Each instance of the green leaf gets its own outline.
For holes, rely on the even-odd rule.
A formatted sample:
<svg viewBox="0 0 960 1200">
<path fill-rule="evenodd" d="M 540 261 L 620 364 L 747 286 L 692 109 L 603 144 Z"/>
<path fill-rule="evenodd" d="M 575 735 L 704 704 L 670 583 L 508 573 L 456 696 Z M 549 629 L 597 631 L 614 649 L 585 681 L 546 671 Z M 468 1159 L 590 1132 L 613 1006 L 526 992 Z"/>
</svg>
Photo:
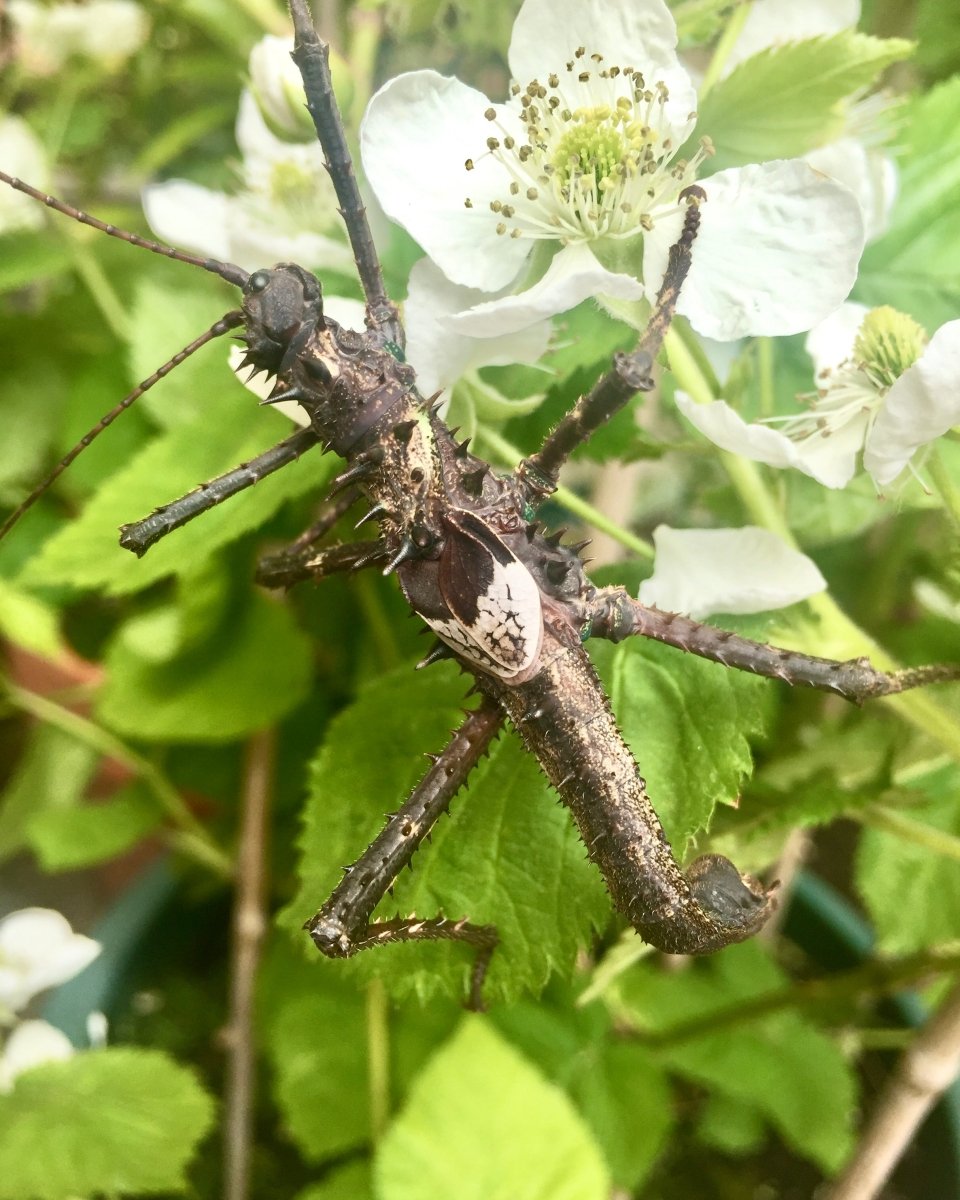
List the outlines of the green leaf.
<svg viewBox="0 0 960 1200">
<path fill-rule="evenodd" d="M 500 937 L 485 991 L 488 999 L 542 987 L 553 969 L 569 972 L 578 947 L 586 943 L 609 911 L 598 874 L 587 861 L 568 815 L 557 805 L 532 759 L 512 736 L 504 734 L 472 775 L 467 795 L 455 798 L 450 816 L 437 823 L 430 845 L 420 848 L 410 872 L 404 872 L 379 911 L 382 916 L 414 912 L 419 916 L 467 916 L 476 923 L 496 923 Z M 296 929 L 339 882 L 341 865 L 356 859 L 383 826 L 383 812 L 395 810 L 426 771 L 422 754 L 441 749 L 462 718 L 457 706 L 465 685 L 450 667 L 416 675 L 407 666 L 370 683 L 329 726 L 327 739 L 314 764 L 301 848 L 301 892 L 284 917 Z M 386 946 L 358 960 L 355 971 L 382 976 L 393 989 L 427 995 L 439 988 L 462 998 L 473 955 L 464 945 L 432 944 Z"/>
<path fill-rule="evenodd" d="M 622 980 L 623 997 L 641 1026 L 666 1031 L 677 1023 L 698 1018 L 705 1023 L 704 1034 L 660 1049 L 662 1065 L 756 1112 L 798 1152 L 828 1171 L 837 1170 L 852 1146 L 852 1122 L 856 1092 L 853 1073 L 835 1044 L 798 1013 L 786 1011 L 710 1033 L 709 1013 L 782 988 L 786 979 L 757 943 L 749 942 L 697 963 L 681 975 L 667 975 L 645 964 Z"/>
<path fill-rule="evenodd" d="M 4 236 L 0 241 L 0 292 L 12 291 L 47 278 L 61 274 L 70 269 L 73 261 L 71 250 L 65 240 L 51 240 L 48 230 L 39 232 L 19 231 Z"/>
<path fill-rule="evenodd" d="M 124 468 L 114 474 L 87 506 L 82 514 L 45 543 L 39 555 L 28 564 L 21 578 L 28 585 L 68 584 L 79 589 L 98 589 L 115 596 L 141 590 L 170 574 L 187 575 L 196 572 L 216 550 L 266 522 L 286 500 L 322 486 L 333 470 L 333 458 L 321 460 L 319 452 L 306 456 L 211 510 L 153 547 L 142 561 L 118 545 L 117 527 L 148 515 L 154 508 L 192 490 L 204 482 L 244 462 L 290 433 L 290 423 L 255 406 L 238 408 L 233 384 L 226 393 L 207 400 L 204 416 L 155 440 Z M 235 388 L 250 397 L 238 383 Z"/>
<path fill-rule="evenodd" d="M 326 1174 L 322 1183 L 311 1186 L 296 1195 L 296 1200 L 374 1200 L 373 1185 L 370 1166 L 365 1162 L 354 1162 Z"/>
<path fill-rule="evenodd" d="M 609 1179 L 597 1145 L 562 1091 L 550 1083 L 479 1018 L 466 1018 L 457 1034 L 440 1050 L 419 1077 L 404 1108 L 380 1144 L 375 1164 L 376 1193 L 384 1200 L 433 1200 L 453 1195 L 462 1200 L 604 1200 L 609 1195 Z"/>
<path fill-rule="evenodd" d="M 48 809 L 35 814 L 28 822 L 27 838 L 43 869 L 52 872 L 88 866 L 116 856 L 130 848 L 159 826 L 161 820 L 156 804 L 141 786 L 133 785 L 106 801 L 67 808 Z"/>
<path fill-rule="evenodd" d="M 233 739 L 272 724 L 303 701 L 311 676 L 310 646 L 286 606 L 252 591 L 245 606 L 202 647 L 167 662 L 156 663 L 125 642 L 123 627 L 106 654 L 108 675 L 97 704 L 98 718 L 122 734 L 154 741 L 203 742 Z"/>
<path fill-rule="evenodd" d="M 68 734 L 50 725 L 37 725 L 32 732 L 29 744 L 3 794 L 0 804 L 0 863 L 28 845 L 28 827 L 40 812 L 68 810 L 77 803 L 85 791 L 99 758 L 97 752 Z"/>
<path fill-rule="evenodd" d="M 956 317 L 960 302 L 960 208 L 955 201 L 960 189 L 960 78 L 955 78 L 909 101 L 898 114 L 907 131 L 903 153 L 897 157 L 901 181 L 888 233 L 865 250 L 855 291 L 855 298 L 870 305 L 891 304 L 915 317 L 932 333 L 939 325 Z"/>
<path fill-rule="evenodd" d="M 711 170 L 801 155 L 838 137 L 844 125 L 839 103 L 872 83 L 886 67 L 910 54 L 913 44 L 900 39 L 875 39 L 848 29 L 836 35 L 792 42 L 764 50 L 741 63 L 730 75 L 716 84 L 700 105 L 696 136 L 709 135 L 717 154 L 710 162 Z"/>
<path fill-rule="evenodd" d="M 960 939 L 960 873 L 956 860 L 889 832 L 867 828 L 862 835 L 856 862 L 856 883 L 875 925 L 879 947 L 886 954 L 907 954 L 937 943 Z M 910 807 L 904 814 L 934 832 L 941 831 L 960 837 L 960 770 L 953 763 L 912 791 L 921 802 Z"/>
<path fill-rule="evenodd" d="M 42 1065 L 18 1077 L 12 1094 L 0 1095 L 0 1200 L 66 1200 L 91 1193 L 138 1194 L 186 1190 L 186 1167 L 213 1120 L 213 1102 L 191 1073 L 156 1050 L 108 1049 L 77 1054 L 70 1061 Z"/>
<path fill-rule="evenodd" d="M 735 803 L 744 777 L 753 768 L 749 740 L 764 733 L 770 701 L 767 683 L 758 679 L 638 637 L 614 647 L 605 643 L 591 643 L 591 654 L 603 679 L 626 741 L 636 756 L 654 805 L 677 854 L 683 858 L 689 839 L 709 825 L 716 803 Z"/>
<path fill-rule="evenodd" d="M 58 615 L 55 609 L 33 596 L 0 579 L 0 630 L 3 636 L 26 650 L 51 660 L 56 660 L 66 653 L 67 648 L 60 632 Z"/>
</svg>

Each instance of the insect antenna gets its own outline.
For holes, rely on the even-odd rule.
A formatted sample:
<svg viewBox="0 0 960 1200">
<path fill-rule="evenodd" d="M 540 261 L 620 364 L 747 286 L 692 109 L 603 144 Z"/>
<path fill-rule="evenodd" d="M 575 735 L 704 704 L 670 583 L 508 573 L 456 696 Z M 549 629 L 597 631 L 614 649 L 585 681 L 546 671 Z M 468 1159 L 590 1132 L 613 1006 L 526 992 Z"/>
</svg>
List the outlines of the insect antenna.
<svg viewBox="0 0 960 1200">
<path fill-rule="evenodd" d="M 97 437 L 124 411 L 156 383 L 202 346 L 244 323 L 245 318 L 240 310 L 232 310 L 162 365 L 125 397 L 110 411 L 65 455 L 54 469 L 26 498 L 13 512 L 0 527 L 0 541 L 4 538 L 19 520 L 48 489 L 86 447 Z"/>
<path fill-rule="evenodd" d="M 0 181 L 40 202 L 48 207 L 84 224 L 88 225 L 110 236 L 168 258 L 203 268 L 230 283 L 242 288 L 249 277 L 249 273 L 236 265 L 189 254 L 167 245 L 150 240 L 101 220 L 85 212 L 31 186 L 20 179 L 0 171 Z"/>
</svg>

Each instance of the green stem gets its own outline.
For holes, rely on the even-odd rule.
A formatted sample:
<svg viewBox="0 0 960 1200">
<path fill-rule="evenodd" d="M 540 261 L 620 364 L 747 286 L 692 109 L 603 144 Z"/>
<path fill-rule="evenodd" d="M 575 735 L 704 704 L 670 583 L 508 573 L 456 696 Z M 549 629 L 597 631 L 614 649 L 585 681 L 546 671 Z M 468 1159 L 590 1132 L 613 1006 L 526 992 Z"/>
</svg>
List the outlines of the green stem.
<svg viewBox="0 0 960 1200">
<path fill-rule="evenodd" d="M 375 979 L 368 984 L 366 995 L 366 1007 L 368 1046 L 368 1069 L 370 1104 L 371 1140 L 377 1145 L 388 1127 L 390 1112 L 389 1087 L 389 1013 L 385 989 L 381 980 Z"/>
<path fill-rule="evenodd" d="M 909 841 L 942 856 L 960 861 L 960 838 L 923 822 L 918 821 L 898 811 L 882 805 L 875 805 L 863 811 L 846 814 L 863 825 L 891 833 L 904 840 Z"/>
<path fill-rule="evenodd" d="M 700 100 L 704 98 L 721 77 L 734 45 L 742 30 L 752 5 L 744 2 L 731 15 L 717 44 L 699 90 Z"/>
<path fill-rule="evenodd" d="M 82 242 L 71 239 L 74 266 L 104 318 L 111 331 L 120 341 L 129 342 L 132 331 L 127 312 L 96 258 Z"/>
<path fill-rule="evenodd" d="M 652 560 L 655 552 L 651 544 L 607 518 L 600 510 L 562 485 L 551 496 L 568 511 L 642 557 Z M 520 450 L 500 435 L 482 426 L 477 433 L 477 438 L 498 456 L 504 465 L 514 470 L 523 457 Z"/>
<path fill-rule="evenodd" d="M 226 879 L 232 878 L 234 864 L 212 839 L 206 829 L 190 810 L 177 790 L 154 764 L 131 749 L 118 738 L 90 720 L 61 706 L 46 698 L 6 681 L 5 686 L 7 696 L 13 706 L 59 729 L 103 755 L 119 762 L 141 779 L 154 795 L 160 807 L 177 829 L 172 839 L 179 849 Z"/>
<path fill-rule="evenodd" d="M 946 467 L 937 447 L 933 447 L 926 461 L 926 469 L 944 505 L 946 511 L 956 532 L 960 533 L 960 490 L 950 472 Z"/>
</svg>

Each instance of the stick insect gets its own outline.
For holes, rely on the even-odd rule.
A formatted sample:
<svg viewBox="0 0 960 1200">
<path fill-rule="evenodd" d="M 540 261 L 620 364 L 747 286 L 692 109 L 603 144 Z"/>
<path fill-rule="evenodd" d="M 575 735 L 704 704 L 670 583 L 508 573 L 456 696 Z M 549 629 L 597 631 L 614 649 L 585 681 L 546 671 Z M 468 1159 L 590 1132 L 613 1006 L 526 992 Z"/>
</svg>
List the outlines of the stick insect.
<svg viewBox="0 0 960 1200">
<path fill-rule="evenodd" d="M 287 550 L 262 561 L 257 579 L 272 587 L 373 567 L 396 577 L 411 608 L 439 638 L 437 648 L 420 665 L 451 657 L 474 679 L 480 699 L 412 792 L 305 927 L 321 953 L 339 959 L 388 942 L 450 939 L 476 948 L 468 1002 L 479 1009 L 485 974 L 499 938 L 495 926 L 445 916 L 373 917 L 378 906 L 508 720 L 571 814 L 616 906 L 650 945 L 674 953 L 705 954 L 750 937 L 764 925 L 775 905 L 775 888 L 742 873 L 725 856 L 706 854 L 681 871 L 583 644 L 590 636 L 615 642 L 641 635 L 733 668 L 838 694 L 854 702 L 957 676 L 957 668 L 934 666 L 884 674 L 862 659 L 836 663 L 763 644 L 637 602 L 623 587 L 596 587 L 586 574 L 577 546 L 564 545 L 537 520 L 568 458 L 637 393 L 653 387 L 652 371 L 691 263 L 705 191 L 695 186 L 685 190 L 686 216 L 644 333 L 512 474 L 497 474 L 446 426 L 433 399 L 421 397 L 412 368 L 403 361 L 403 325 L 387 294 L 332 89 L 326 48 L 313 28 L 304 0 L 290 0 L 296 36 L 294 56 L 341 208 L 366 300 L 366 331 L 347 330 L 325 315 L 320 281 L 295 263 L 248 272 L 234 265 L 191 255 L 115 228 L 0 171 L 3 182 L 68 216 L 132 244 L 215 274 L 241 291 L 241 303 L 149 376 L 93 428 L 0 528 L 2 537 L 79 453 L 139 397 L 200 347 L 235 330 L 245 347 L 245 363 L 276 380 L 269 402 L 297 401 L 310 424 L 248 462 L 121 529 L 121 544 L 139 556 L 177 528 L 318 446 L 345 459 L 320 519 Z M 322 544 L 335 522 L 359 498 L 379 530 L 373 541 Z"/>
</svg>

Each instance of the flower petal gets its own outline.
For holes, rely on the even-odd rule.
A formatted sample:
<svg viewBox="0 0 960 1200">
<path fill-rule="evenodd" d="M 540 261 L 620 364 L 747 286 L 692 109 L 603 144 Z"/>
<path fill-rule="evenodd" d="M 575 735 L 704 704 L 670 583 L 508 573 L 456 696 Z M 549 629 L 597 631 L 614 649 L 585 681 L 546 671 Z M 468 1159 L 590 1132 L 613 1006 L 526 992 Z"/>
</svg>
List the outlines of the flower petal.
<svg viewBox="0 0 960 1200">
<path fill-rule="evenodd" d="M 833 370 L 852 357 L 855 340 L 864 319 L 870 310 L 862 304 L 847 301 L 808 332 L 804 343 L 806 351 L 813 360 L 816 375 Z"/>
<path fill-rule="evenodd" d="M 805 331 L 839 306 L 853 286 L 864 241 L 862 212 L 855 198 L 845 187 L 821 176 L 801 160 L 783 160 L 722 171 L 702 181 L 708 198 L 702 209 L 700 230 L 693 247 L 691 268 L 677 307 L 700 332 L 721 341 L 750 335 L 775 336 Z M 661 219 L 645 240 L 644 276 L 648 286 L 660 286 L 670 244 L 677 237 L 678 227 Z"/>
<path fill-rule="evenodd" d="M 502 124 L 514 130 L 519 142 L 524 138 L 515 115 L 504 106 L 491 105 L 484 95 L 458 81 L 429 70 L 400 75 L 387 83 L 371 100 L 359 132 L 365 173 L 385 212 L 409 232 L 452 282 L 486 291 L 497 291 L 513 281 L 530 251 L 529 241 L 496 235 L 497 215 L 489 209 L 490 200 L 508 197 L 510 179 L 504 166 L 485 150 L 493 125 L 483 113 L 493 106 Z M 472 172 L 464 169 L 467 158 L 475 162 Z M 474 207 L 464 206 L 469 196 Z"/>
<path fill-rule="evenodd" d="M 547 271 L 534 285 L 519 293 L 480 303 L 448 320 L 449 327 L 458 333 L 477 337 L 490 338 L 524 329 L 537 322 L 575 307 L 587 298 L 605 296 L 626 300 L 640 299 L 644 294 L 644 287 L 632 276 L 610 272 L 599 263 L 585 243 L 573 243 L 562 248 L 554 257 Z"/>
<path fill-rule="evenodd" d="M 898 189 L 898 172 L 893 159 L 888 155 L 854 137 L 844 137 L 807 153 L 804 158 L 813 168 L 849 188 L 857 198 L 862 210 L 867 243 L 876 239 L 886 230 Z"/>
<path fill-rule="evenodd" d="M 50 176 L 46 154 L 41 143 L 27 123 L 20 116 L 0 116 L 0 159 L 6 172 L 22 178 L 41 190 L 46 188 Z M 4 186 L 0 195 L 0 232 L 8 232 L 16 229 L 39 228 L 44 225 L 45 218 L 42 206 L 25 194 Z"/>
<path fill-rule="evenodd" d="M 155 235 L 170 244 L 209 255 L 222 261 L 229 261 L 230 246 L 227 228 L 228 198 L 222 193 L 214 191 L 188 181 L 174 179 L 163 183 L 147 185 L 142 192 L 141 201 L 148 224 Z"/>
<path fill-rule="evenodd" d="M 867 439 L 864 454 L 864 465 L 879 487 L 884 487 L 893 481 L 917 450 L 960 423 L 960 319 L 943 325 L 934 335 L 920 359 L 903 373 L 890 389 Z"/>
<path fill-rule="evenodd" d="M 34 995 L 49 987 L 59 985 L 80 972 L 101 952 L 100 944 L 90 938 L 73 932 L 68 921 L 58 911 L 42 908 L 29 908 L 12 913 L 0 921 L 0 1006 L 16 1011 L 25 1006 Z"/>
<path fill-rule="evenodd" d="M 488 366 L 536 362 L 547 349 L 552 327 L 546 322 L 539 321 L 515 332 L 490 338 L 466 336 L 454 327 L 452 318 L 482 301 L 487 294 L 451 283 L 429 258 L 423 258 L 415 264 L 410 275 L 407 300 L 404 305 L 404 318 L 407 335 L 406 357 L 417 372 L 418 384 L 424 395 L 431 395 L 452 385 L 468 370 Z"/>
<path fill-rule="evenodd" d="M 856 26 L 860 15 L 860 0 L 803 0 L 802 4 L 794 0 L 754 0 L 743 27 L 725 64 L 725 74 L 729 74 L 740 62 L 768 48 L 790 42 L 838 33 L 844 29 Z"/>
<path fill-rule="evenodd" d="M 0 1055 L 0 1093 L 9 1093 L 17 1076 L 31 1069 L 52 1061 L 65 1061 L 74 1055 L 74 1046 L 62 1031 L 42 1020 L 28 1020 L 20 1023 L 9 1036 Z"/>
<path fill-rule="evenodd" d="M 800 443 L 765 425 L 748 424 L 722 400 L 701 406 L 680 391 L 674 399 L 682 414 L 705 436 L 720 448 L 777 468 L 794 467 L 828 487 L 839 488 L 848 484 L 856 469 L 857 455 L 862 445 L 866 419 L 851 421 L 831 436 L 813 436 Z"/>
<path fill-rule="evenodd" d="M 586 68 L 592 67 L 589 56 L 596 53 L 604 57 L 600 67 L 631 66 L 641 71 L 648 86 L 659 80 L 667 84 L 670 95 L 667 107 L 672 121 L 682 133 L 677 142 L 681 143 L 689 130 L 686 118 L 696 110 L 696 91 L 676 55 L 677 31 L 673 16 L 660 0 L 525 0 L 514 23 L 508 59 L 513 78 L 522 85 L 555 72 L 560 75 L 579 47 L 586 51 Z"/>
<path fill-rule="evenodd" d="M 640 585 L 640 602 L 674 612 L 685 612 L 698 619 L 716 612 L 747 614 L 785 607 L 826 589 L 826 581 L 811 559 L 786 545 L 777 535 L 761 527 L 748 526 L 741 529 L 677 530 L 661 524 L 654 532 L 656 554 L 654 574 Z"/>
</svg>

